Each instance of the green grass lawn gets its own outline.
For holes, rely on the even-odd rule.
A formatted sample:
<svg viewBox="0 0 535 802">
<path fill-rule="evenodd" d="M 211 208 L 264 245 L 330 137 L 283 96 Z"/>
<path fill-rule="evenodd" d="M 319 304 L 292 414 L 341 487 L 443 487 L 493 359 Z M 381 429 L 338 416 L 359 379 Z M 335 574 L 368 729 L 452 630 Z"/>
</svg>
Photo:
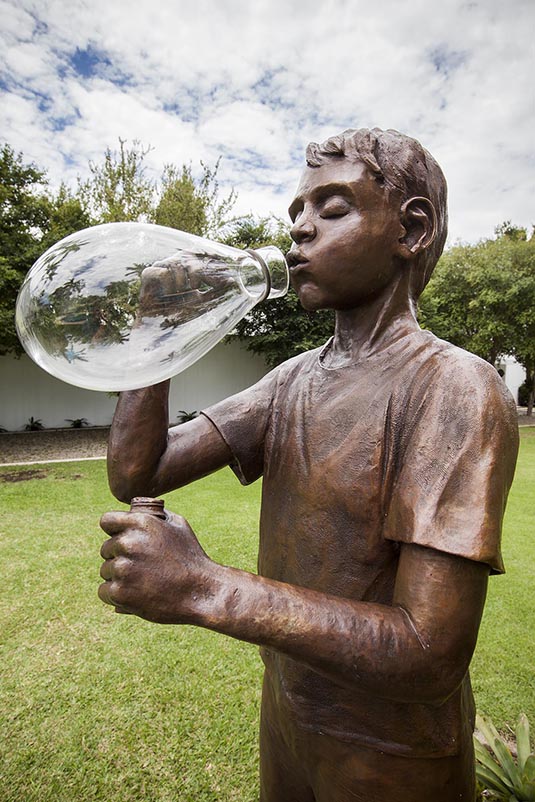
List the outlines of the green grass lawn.
<svg viewBox="0 0 535 802">
<path fill-rule="evenodd" d="M 479 710 L 493 718 L 496 725 L 504 731 L 513 724 L 521 710 L 527 714 L 535 732 L 535 427 L 522 428 L 519 459 L 505 517 L 503 537 L 503 555 L 507 574 L 490 578 L 488 596 L 476 651 L 472 664 L 472 682 Z"/>
<path fill-rule="evenodd" d="M 97 600 L 100 543 L 104 537 L 97 524 L 100 512 L 119 507 L 107 490 L 104 463 L 99 461 L 0 469 L 1 524 L 0 543 L 2 578 L 0 597 L 0 802 L 157 802 L 252 802 L 258 798 L 256 737 L 262 667 L 255 648 L 209 632 L 188 627 L 155 626 L 134 618 L 119 616 Z M 504 552 L 508 574 L 491 579 L 489 597 L 473 667 L 473 683 L 479 708 L 505 730 L 523 709 L 535 725 L 533 596 L 535 584 L 535 427 L 522 431 L 522 451 L 505 523 Z M 224 563 L 254 571 L 260 483 L 243 489 L 228 469 L 166 497 L 168 507 L 187 516 L 211 557 Z M 26 474 L 31 469 L 39 472 L 33 479 L 6 481 L 13 474 Z"/>
</svg>

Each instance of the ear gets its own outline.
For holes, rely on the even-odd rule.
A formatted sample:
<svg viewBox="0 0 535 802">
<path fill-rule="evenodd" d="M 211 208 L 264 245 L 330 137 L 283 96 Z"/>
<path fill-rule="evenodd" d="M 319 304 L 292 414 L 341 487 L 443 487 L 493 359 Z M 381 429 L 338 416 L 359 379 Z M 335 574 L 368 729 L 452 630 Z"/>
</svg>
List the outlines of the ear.
<svg viewBox="0 0 535 802">
<path fill-rule="evenodd" d="M 407 259 L 412 259 L 430 246 L 436 237 L 437 229 L 437 218 L 435 208 L 428 198 L 416 196 L 409 199 L 401 206 L 400 217 L 404 232 L 399 241 L 402 256 Z"/>
</svg>

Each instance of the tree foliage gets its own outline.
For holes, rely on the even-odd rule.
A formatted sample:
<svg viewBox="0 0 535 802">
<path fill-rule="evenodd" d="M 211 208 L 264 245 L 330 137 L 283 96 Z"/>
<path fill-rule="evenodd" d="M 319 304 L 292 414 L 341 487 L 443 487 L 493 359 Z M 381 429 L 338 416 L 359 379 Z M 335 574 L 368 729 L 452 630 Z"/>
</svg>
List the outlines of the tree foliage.
<svg viewBox="0 0 535 802">
<path fill-rule="evenodd" d="M 145 159 L 151 148 L 134 141 L 130 147 L 120 138 L 118 152 L 107 148 L 101 163 L 89 163 L 90 178 L 80 182 L 74 194 L 63 184 L 55 194 L 49 190 L 45 172 L 5 144 L 0 151 L 0 354 L 21 352 L 14 326 L 15 297 L 27 271 L 43 251 L 67 235 L 95 223 L 144 220 L 212 237 L 222 237 L 228 244 L 245 249 L 275 244 L 285 253 L 291 245 L 288 225 L 274 217 L 256 218 L 252 215 L 228 222 L 236 197 L 234 190 L 221 199 L 218 180 L 219 160 L 212 169 L 201 162 L 201 177 L 194 177 L 191 165 L 166 165 L 158 183 L 147 176 Z M 473 245 L 456 245 L 443 255 L 420 302 L 420 322 L 439 336 L 472 351 L 493 363 L 504 354 L 513 354 L 526 369 L 531 408 L 535 378 L 535 238 L 508 221 L 495 228 L 496 238 Z M 302 309 L 292 289 L 285 298 L 260 304 L 238 325 L 235 336 L 242 340 L 248 349 L 263 356 L 271 367 L 297 354 L 325 343 L 335 327 L 332 312 L 309 313 Z"/>
<path fill-rule="evenodd" d="M 46 174 L 32 163 L 24 163 L 22 154 L 16 154 L 10 146 L 5 143 L 0 154 L 0 354 L 12 352 L 19 355 L 21 348 L 15 331 L 14 312 L 17 293 L 26 273 L 41 253 L 57 240 L 89 224 L 89 219 L 83 210 L 80 202 L 63 187 L 55 195 L 48 190 Z"/>
<path fill-rule="evenodd" d="M 0 154 L 0 253 L 14 271 L 25 271 L 39 250 L 39 243 L 48 223 L 48 209 L 44 193 L 47 184 L 46 175 L 32 163 L 24 164 L 22 154 L 16 154 L 9 145 L 5 143 Z"/>
<path fill-rule="evenodd" d="M 329 311 L 310 313 L 302 308 L 294 291 L 290 289 L 287 295 L 283 298 L 265 302 L 254 308 L 245 319 L 238 324 L 235 335 L 246 344 L 247 349 L 262 356 L 270 368 L 282 362 L 298 354 L 319 346 L 326 342 L 334 330 L 334 314 Z M 235 247 L 248 248 L 256 248 L 271 244 L 280 248 L 283 253 L 287 252 L 291 245 L 288 225 L 276 218 L 263 218 L 259 219 L 249 216 L 236 221 L 227 234 L 225 241 Z"/>
<path fill-rule="evenodd" d="M 87 212 L 99 223 L 106 223 L 150 219 L 152 213 L 155 184 L 146 174 L 145 157 L 151 151 L 151 147 L 145 147 L 137 140 L 133 141 L 132 147 L 127 148 L 127 141 L 119 138 L 119 152 L 113 151 L 107 147 L 102 163 L 88 162 L 91 175 L 86 181 L 79 180 L 79 195 Z"/>
<path fill-rule="evenodd" d="M 223 200 L 219 196 L 219 184 L 217 178 L 220 161 L 219 159 L 213 169 L 201 162 L 202 176 L 197 180 L 193 177 L 191 165 L 182 164 L 181 169 L 169 164 L 165 165 L 161 182 L 160 196 L 152 215 L 153 221 L 160 225 L 177 228 L 190 233 L 201 235 L 216 236 L 228 221 L 228 217 L 236 201 L 236 194 L 233 189 Z"/>
<path fill-rule="evenodd" d="M 525 367 L 532 389 L 535 369 L 535 238 L 527 239 L 526 231 L 507 222 L 496 228 L 497 239 L 486 240 L 474 245 L 458 245 L 447 251 L 440 260 L 432 278 L 420 301 L 420 320 L 423 326 L 429 328 L 438 336 L 475 353 L 493 364 L 503 355 L 513 355 Z"/>
<path fill-rule="evenodd" d="M 50 195 L 48 199 L 48 218 L 46 228 L 39 244 L 41 253 L 57 242 L 70 234 L 93 225 L 93 220 L 84 208 L 80 198 L 72 193 L 65 184 L 61 184 L 56 195 Z"/>
<path fill-rule="evenodd" d="M 153 222 L 160 225 L 176 228 L 199 235 L 216 235 L 226 223 L 236 200 L 236 194 L 233 189 L 224 199 L 219 197 L 219 183 L 217 177 L 220 159 L 213 168 L 201 162 L 202 173 L 199 178 L 194 177 L 191 165 L 183 163 L 181 167 L 171 164 L 165 164 L 159 183 L 148 177 L 145 158 L 153 149 L 149 146 L 145 146 L 136 139 L 129 148 L 127 140 L 119 139 L 119 151 L 113 151 L 108 147 L 101 162 L 89 162 L 90 178 L 79 182 L 78 193 L 85 209 L 97 223 L 132 221 Z"/>
</svg>

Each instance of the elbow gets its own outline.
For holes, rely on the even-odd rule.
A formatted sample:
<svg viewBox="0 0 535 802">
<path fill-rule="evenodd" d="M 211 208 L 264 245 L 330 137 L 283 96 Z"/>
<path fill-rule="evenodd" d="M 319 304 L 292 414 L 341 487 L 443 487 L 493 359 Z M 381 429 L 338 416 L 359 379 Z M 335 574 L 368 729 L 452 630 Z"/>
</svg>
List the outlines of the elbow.
<svg viewBox="0 0 535 802">
<path fill-rule="evenodd" d="M 126 464 L 121 460 L 113 460 L 108 454 L 108 461 L 107 465 L 109 486 L 112 493 L 117 500 L 126 504 L 130 503 L 131 499 L 137 496 L 149 496 L 154 494 L 151 482 L 147 482 L 147 477 L 142 474 L 132 463 Z"/>
<path fill-rule="evenodd" d="M 422 647 L 422 652 L 406 675 L 404 701 L 408 701 L 435 706 L 440 706 L 460 687 L 468 671 L 470 659 L 461 654 L 454 655 L 438 653 L 430 647 Z"/>
<path fill-rule="evenodd" d="M 406 637 L 398 654 L 400 662 L 403 666 L 403 681 L 399 684 L 403 689 L 404 701 L 440 706 L 460 687 L 467 674 L 476 642 L 477 632 L 433 626 L 429 628 L 418 627 L 411 616 L 404 610 L 405 623 L 407 627 L 405 631 Z"/>
<path fill-rule="evenodd" d="M 133 484 L 126 476 L 118 476 L 109 472 L 108 475 L 108 481 L 110 489 L 113 495 L 117 500 L 126 504 L 136 495 L 132 490 Z"/>
<path fill-rule="evenodd" d="M 430 672 L 430 680 L 425 700 L 428 704 L 441 705 L 456 692 L 461 685 L 467 674 L 470 661 L 460 657 L 456 660 L 442 660 L 438 659 Z"/>
<path fill-rule="evenodd" d="M 114 497 L 119 501 L 126 504 L 130 503 L 131 499 L 135 497 L 135 494 L 133 494 L 128 490 L 126 485 L 118 484 L 110 482 L 110 489 Z"/>
</svg>

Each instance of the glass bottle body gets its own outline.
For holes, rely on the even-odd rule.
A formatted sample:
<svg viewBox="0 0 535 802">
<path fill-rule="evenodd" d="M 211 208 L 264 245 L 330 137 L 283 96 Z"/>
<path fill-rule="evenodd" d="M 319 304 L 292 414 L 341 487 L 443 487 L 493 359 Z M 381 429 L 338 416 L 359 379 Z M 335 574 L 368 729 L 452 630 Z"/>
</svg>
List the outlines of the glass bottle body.
<svg viewBox="0 0 535 802">
<path fill-rule="evenodd" d="M 80 387 L 108 392 L 134 389 L 156 383 L 183 371 L 210 350 L 262 299 L 284 296 L 288 286 L 288 273 L 283 255 L 275 248 L 246 251 L 173 229 L 143 223 L 112 223 L 89 228 L 66 237 L 47 251 L 34 265 L 22 285 L 17 303 L 16 326 L 23 346 L 35 362 L 57 378 Z"/>
</svg>

